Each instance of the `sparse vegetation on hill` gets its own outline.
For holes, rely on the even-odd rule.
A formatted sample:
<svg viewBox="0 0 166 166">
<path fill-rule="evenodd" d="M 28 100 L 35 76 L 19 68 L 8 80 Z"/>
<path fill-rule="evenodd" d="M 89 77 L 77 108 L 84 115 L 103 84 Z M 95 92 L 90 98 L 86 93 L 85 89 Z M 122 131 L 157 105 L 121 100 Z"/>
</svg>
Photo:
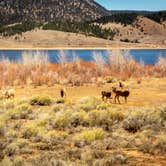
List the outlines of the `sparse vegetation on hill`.
<svg viewBox="0 0 166 166">
<path fill-rule="evenodd" d="M 120 12 L 114 13 L 110 15 L 104 16 L 95 20 L 95 22 L 105 24 L 110 22 L 119 23 L 120 23 L 126 26 L 126 25 L 130 25 L 135 22 L 138 16 L 143 16 L 148 18 L 159 23 L 163 22 L 161 21 L 166 21 L 166 11 L 155 12 L 149 13 L 151 12 L 144 13 L 140 13 L 136 11 L 132 11 L 134 12 Z"/>
<path fill-rule="evenodd" d="M 24 22 L 19 24 L 8 26 L 6 26 L 0 27 L 0 34 L 5 37 L 8 36 L 17 35 L 15 34 L 22 35 L 23 31 L 24 32 L 30 31 L 41 26 L 42 25 L 41 23 L 33 22 Z"/>
<path fill-rule="evenodd" d="M 71 32 L 79 34 L 83 34 L 87 36 L 92 36 L 107 39 L 112 40 L 116 32 L 115 31 L 110 29 L 111 28 L 102 28 L 101 26 L 85 22 L 84 23 L 79 22 L 63 21 L 57 21 L 55 22 L 50 22 L 43 24 L 44 23 L 30 22 L 24 22 L 19 24 L 8 26 L 1 26 L 0 29 L 0 34 L 5 37 L 16 35 L 22 35 L 23 32 L 25 32 L 33 30 L 36 28 L 41 28 L 45 30 L 56 30 L 66 32 Z"/>
<path fill-rule="evenodd" d="M 166 21 L 166 11 L 162 11 L 153 13 L 149 14 L 146 14 L 145 16 L 159 23 Z"/>
<path fill-rule="evenodd" d="M 96 20 L 95 22 L 105 24 L 111 22 L 120 23 L 126 26 L 126 25 L 131 24 L 135 21 L 138 15 L 137 13 L 115 13 L 117 14 L 112 14 L 108 16 L 104 16 Z"/>
<path fill-rule="evenodd" d="M 112 40 L 116 32 L 108 28 L 102 28 L 101 26 L 93 24 L 87 23 L 81 23 L 65 21 L 60 21 L 58 22 L 50 22 L 44 25 L 43 28 L 45 30 L 57 30 L 66 32 L 81 33 L 85 34 L 87 36 L 93 36 L 102 38 Z"/>
<path fill-rule="evenodd" d="M 76 21 L 80 22 L 81 21 L 92 20 L 97 18 L 108 13 L 108 11 L 97 3 L 92 0 L 43 0 L 45 1 L 39 0 L 34 1 L 32 0 L 11 0 L 5 1 L 7 0 L 1 0 L 0 5 L 0 12 L 1 10 L 0 17 L 4 21 L 0 22 L 4 25 L 13 24 L 13 23 L 29 21 L 36 21 L 40 22 L 55 21 L 63 19 L 64 20 Z"/>
</svg>

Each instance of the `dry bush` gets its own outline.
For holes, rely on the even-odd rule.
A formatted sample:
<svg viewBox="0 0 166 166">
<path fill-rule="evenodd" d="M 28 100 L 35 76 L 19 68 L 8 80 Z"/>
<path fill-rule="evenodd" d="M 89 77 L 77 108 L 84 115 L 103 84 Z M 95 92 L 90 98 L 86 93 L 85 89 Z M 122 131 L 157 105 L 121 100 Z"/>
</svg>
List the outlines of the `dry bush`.
<svg viewBox="0 0 166 166">
<path fill-rule="evenodd" d="M 133 110 L 123 122 L 123 128 L 128 131 L 134 133 L 140 130 L 147 129 L 152 129 L 157 131 L 161 129 L 163 127 L 163 128 L 166 126 L 163 126 L 165 117 L 163 115 L 164 113 L 162 108 L 156 111 L 155 109 L 150 108 L 146 108 L 140 107 L 140 108 Z"/>
<path fill-rule="evenodd" d="M 35 96 L 30 99 L 30 104 L 33 105 L 46 106 L 52 105 L 50 104 L 53 102 L 52 98 L 48 96 L 43 95 L 41 96 Z"/>
<path fill-rule="evenodd" d="M 1 86 L 10 85 L 20 85 L 31 84 L 36 85 L 49 84 L 49 83 L 53 84 L 53 83 L 52 79 L 56 78 L 56 72 L 53 73 L 49 68 L 49 62 L 47 53 L 43 53 L 38 51 L 34 52 L 27 51 L 29 52 L 23 52 L 21 60 L 14 62 L 13 60 L 13 62 L 5 58 L 1 59 L 0 64 Z M 55 73 L 55 77 L 54 75 Z"/>
<path fill-rule="evenodd" d="M 2 136 L 6 133 L 5 132 L 6 125 L 4 121 L 1 121 L 0 124 L 0 136 Z"/>
<path fill-rule="evenodd" d="M 157 76 L 164 77 L 166 76 L 166 58 L 162 57 L 159 57 L 159 59 L 156 65 L 155 66 L 155 70 L 154 68 L 155 72 L 156 73 L 159 75 Z"/>
<path fill-rule="evenodd" d="M 101 128 L 96 128 L 88 129 L 87 127 L 87 129 L 76 135 L 75 138 L 76 142 L 79 141 L 83 141 L 87 144 L 90 144 L 96 140 L 99 140 L 104 139 L 105 135 L 106 137 L 106 132 Z"/>
<path fill-rule="evenodd" d="M 156 65 L 150 66 L 146 65 L 142 62 L 138 63 L 132 58 L 129 51 L 114 50 L 108 53 L 107 52 L 108 56 L 95 52 L 93 53 L 91 62 L 87 62 L 82 60 L 76 55 L 73 53 L 69 56 L 63 51 L 59 52 L 57 60 L 58 64 L 56 63 L 54 64 L 49 62 L 48 56 L 47 52 L 33 51 L 23 52 L 21 60 L 13 62 L 6 58 L 2 58 L 0 61 L 0 87 L 8 85 L 12 86 L 17 85 L 30 85 L 39 86 L 44 84 L 49 85 L 53 85 L 57 83 L 64 84 L 70 84 L 74 86 L 79 86 L 85 83 L 96 83 L 99 78 L 103 79 L 107 77 L 116 77 L 125 80 L 131 77 L 135 77 L 139 79 L 144 76 L 151 76 L 162 77 L 166 76 L 166 61 L 164 57 L 160 57 Z M 112 80 L 107 80 L 107 82 L 111 82 Z"/>
<path fill-rule="evenodd" d="M 91 126 L 101 127 L 105 130 L 107 131 L 111 130 L 112 126 L 117 123 L 123 120 L 124 119 L 124 115 L 120 112 L 112 110 L 107 110 L 109 111 L 105 110 L 102 111 L 98 110 L 94 110 L 90 112 L 89 115 L 89 122 Z"/>
<path fill-rule="evenodd" d="M 84 97 L 79 100 L 78 108 L 79 106 L 81 110 L 82 109 L 85 111 L 89 111 L 97 108 L 97 106 L 101 103 L 99 99 L 95 98 L 96 97 L 86 96 L 88 97 Z"/>
</svg>

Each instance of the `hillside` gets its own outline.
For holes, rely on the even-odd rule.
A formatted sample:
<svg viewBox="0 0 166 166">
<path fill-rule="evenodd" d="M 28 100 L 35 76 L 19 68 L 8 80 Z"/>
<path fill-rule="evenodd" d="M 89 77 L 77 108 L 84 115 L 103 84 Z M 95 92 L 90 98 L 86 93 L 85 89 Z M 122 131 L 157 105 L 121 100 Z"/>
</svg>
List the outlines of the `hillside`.
<svg viewBox="0 0 166 166">
<path fill-rule="evenodd" d="M 116 30 L 116 35 L 115 33 L 114 39 L 115 41 L 119 41 L 127 43 L 132 43 L 151 44 L 160 45 L 162 48 L 162 44 L 165 48 L 166 42 L 166 27 L 164 22 L 159 23 L 151 19 L 144 16 L 134 16 L 130 17 L 127 18 L 129 18 L 128 22 L 127 19 L 125 25 L 124 23 L 124 19 L 123 22 L 120 21 L 123 17 L 117 20 L 112 21 L 108 21 L 107 24 L 104 20 L 105 23 L 98 23 L 104 28 L 108 28 Z"/>
<path fill-rule="evenodd" d="M 162 35 L 166 34 L 166 29 L 160 24 L 148 18 L 141 16 L 137 17 L 137 18 L 133 25 L 134 26 L 146 34 L 152 35 L 156 34 L 157 35 Z"/>
<path fill-rule="evenodd" d="M 27 49 L 36 48 L 45 49 L 57 48 L 55 49 L 70 48 L 87 48 L 85 49 L 92 48 L 110 48 L 108 49 L 115 48 L 125 48 L 123 49 L 132 48 L 164 48 L 166 47 L 162 44 L 158 44 L 158 43 L 154 44 L 134 43 L 120 42 L 119 39 L 114 38 L 114 41 L 94 37 L 90 36 L 86 36 L 82 34 L 71 33 L 52 30 L 39 30 L 37 29 L 35 30 L 23 33 L 22 36 L 18 35 L 16 35 L 9 37 L 0 37 L 0 49 L 18 49 L 22 48 Z"/>
<path fill-rule="evenodd" d="M 160 47 L 165 48 L 166 44 L 166 12 L 164 11 L 157 12 L 139 11 L 108 11 L 93 0 L 49 0 L 45 1 L 41 0 L 8 0 L 6 1 L 2 0 L 0 3 L 0 19 L 2 20 L 0 23 L 0 34 L 1 48 L 16 48 L 20 47 L 27 48 L 35 48 L 37 47 L 42 48 L 77 47 L 88 48 L 93 47 L 112 47 L 143 48 L 147 47 L 150 48 L 156 48 Z"/>
<path fill-rule="evenodd" d="M 107 10 L 92 0 L 44 0 L 46 1 L 40 0 L 1 0 L 0 3 L 0 19 L 2 20 L 1 24 L 8 24 L 30 20 L 33 21 L 31 20 L 42 22 L 59 20 L 63 19 L 66 20 L 70 20 L 85 21 L 95 19 L 102 16 L 107 14 L 108 12 Z"/>
</svg>

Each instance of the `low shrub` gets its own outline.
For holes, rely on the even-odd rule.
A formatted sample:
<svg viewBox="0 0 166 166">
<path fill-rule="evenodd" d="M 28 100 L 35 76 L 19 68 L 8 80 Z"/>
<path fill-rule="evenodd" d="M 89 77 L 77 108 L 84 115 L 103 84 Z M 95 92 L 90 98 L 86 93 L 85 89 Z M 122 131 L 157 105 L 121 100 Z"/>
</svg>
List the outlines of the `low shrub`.
<svg viewBox="0 0 166 166">
<path fill-rule="evenodd" d="M 1 166 L 12 166 L 12 162 L 9 157 L 5 157 L 0 163 Z"/>
<path fill-rule="evenodd" d="M 150 133 L 150 135 L 146 135 L 148 134 L 144 132 L 139 136 L 140 138 L 140 140 L 141 142 L 139 146 L 137 146 L 139 150 L 143 151 L 144 153 L 157 154 L 165 154 L 166 152 L 166 134 L 164 133 L 157 133 L 159 134 L 155 133 L 155 134 Z"/>
<path fill-rule="evenodd" d="M 73 113 L 67 110 L 66 111 L 62 111 L 58 112 L 55 114 L 55 118 L 50 120 L 51 125 L 53 128 L 57 128 L 62 129 L 70 126 L 71 122 L 71 113 Z"/>
<path fill-rule="evenodd" d="M 105 166 L 109 165 L 108 166 L 120 165 L 127 164 L 128 157 L 127 156 L 127 155 L 121 152 L 114 152 L 110 155 L 108 156 L 110 157 L 106 157 L 102 159 L 98 160 L 96 160 L 93 164 L 93 166 L 98 166 L 103 165 L 103 166 L 107 165 Z"/>
<path fill-rule="evenodd" d="M 108 83 L 114 83 L 116 81 L 115 78 L 111 77 L 112 76 L 108 76 L 105 78 L 105 82 Z"/>
<path fill-rule="evenodd" d="M 76 127 L 81 125 L 82 126 L 89 126 L 90 120 L 89 116 L 88 116 L 87 112 L 86 112 L 82 110 L 83 111 L 74 112 L 71 117 L 71 126 Z"/>
<path fill-rule="evenodd" d="M 84 165 L 92 165 L 94 160 L 94 158 L 93 151 L 90 149 L 85 149 L 81 154 L 81 161 L 82 161 Z"/>
<path fill-rule="evenodd" d="M 155 153 L 161 153 L 166 154 L 166 134 L 164 133 L 163 133 L 157 137 L 157 139 L 154 144 L 154 148 L 157 149 Z"/>
<path fill-rule="evenodd" d="M 30 100 L 30 104 L 33 105 L 46 106 L 52 105 L 50 104 L 54 101 L 48 96 L 34 96 L 36 97 L 32 97 Z"/>
<path fill-rule="evenodd" d="M 74 160 L 74 161 L 78 159 L 79 161 L 81 158 L 81 154 L 82 150 L 79 148 L 76 147 L 72 148 L 66 151 L 67 158 L 71 159 L 69 160 Z"/>
<path fill-rule="evenodd" d="M 166 127 L 166 106 L 163 106 L 159 108 L 160 111 L 161 123 L 163 127 Z"/>
<path fill-rule="evenodd" d="M 19 135 L 18 131 L 12 130 L 8 130 L 6 134 L 5 132 L 5 136 L 8 138 L 18 138 L 18 134 Z"/>
<path fill-rule="evenodd" d="M 25 126 L 22 132 L 22 137 L 26 139 L 30 139 L 32 137 L 36 137 L 38 134 L 40 130 L 41 129 L 34 124 L 29 124 L 25 125 Z"/>
<path fill-rule="evenodd" d="M 50 131 L 43 136 L 42 141 L 43 142 L 44 142 L 52 146 L 53 145 L 55 145 L 64 140 L 68 137 L 68 134 L 65 132 L 56 131 L 52 130 L 54 131 Z"/>
<path fill-rule="evenodd" d="M 100 102 L 97 98 L 93 97 L 83 97 L 85 98 L 81 98 L 79 101 L 79 104 L 80 108 L 86 111 L 90 111 L 91 110 L 96 109 L 96 108 L 98 104 L 99 106 Z"/>
<path fill-rule="evenodd" d="M 92 143 L 93 141 L 103 139 L 106 135 L 106 134 L 102 128 L 93 128 L 91 129 L 87 129 L 83 131 L 76 136 L 76 141 L 83 141 L 88 144 Z"/>
<path fill-rule="evenodd" d="M 124 115 L 120 112 L 119 111 L 105 110 L 101 111 L 99 110 L 96 110 L 89 112 L 90 125 L 92 126 L 96 126 L 101 127 L 106 130 L 110 130 L 113 124 L 114 124 L 123 120 L 124 119 Z"/>
<path fill-rule="evenodd" d="M 22 158 L 20 157 L 15 157 L 13 161 L 11 162 L 13 162 L 13 166 L 23 166 L 24 164 L 24 162 Z"/>
<path fill-rule="evenodd" d="M 26 146 L 26 142 L 21 140 L 17 140 L 16 142 L 13 142 L 6 147 L 4 151 L 4 154 L 8 156 L 15 155 L 15 154 L 19 154 L 21 149 L 25 147 Z"/>
<path fill-rule="evenodd" d="M 52 106 L 52 111 L 55 112 L 55 113 L 63 110 L 63 106 L 59 104 L 56 104 Z"/>
<path fill-rule="evenodd" d="M 0 137 L 1 135 L 4 136 L 5 132 L 6 125 L 4 121 L 0 121 Z"/>
<path fill-rule="evenodd" d="M 162 119 L 160 115 L 160 111 L 156 111 L 152 109 L 146 108 L 140 108 L 137 110 L 133 110 L 129 116 L 124 120 L 123 124 L 123 128 L 128 131 L 131 132 L 135 133 L 136 132 L 139 130 L 148 128 L 153 128 L 155 130 L 159 130 L 159 129 L 161 126 L 161 119 Z"/>
<path fill-rule="evenodd" d="M 8 113 L 11 119 L 27 119 L 30 113 L 31 114 L 32 113 L 32 109 L 30 105 L 28 104 L 21 104 L 23 105 L 19 105 L 19 106 L 15 108 L 10 110 Z"/>
<path fill-rule="evenodd" d="M 103 102 L 105 103 L 98 104 L 100 105 L 97 105 L 96 109 L 99 110 L 103 111 L 104 110 L 109 110 L 110 108 L 110 104 Z"/>
<path fill-rule="evenodd" d="M 67 101 L 65 99 L 61 98 L 59 99 L 57 99 L 56 102 L 58 104 L 63 104 Z"/>
<path fill-rule="evenodd" d="M 44 152 L 40 155 L 35 155 L 30 159 L 32 160 L 27 161 L 27 164 L 25 165 L 40 166 L 66 166 L 71 165 L 70 162 L 65 161 L 60 159 L 59 158 L 55 152 Z"/>
<path fill-rule="evenodd" d="M 14 157 L 14 159 L 8 158 L 10 157 L 5 157 L 0 164 L 2 166 L 23 166 L 24 164 L 23 159 L 20 157 Z"/>
<path fill-rule="evenodd" d="M 15 105 L 14 101 L 6 101 L 4 104 L 4 109 L 9 110 L 10 109 L 14 109 Z"/>
</svg>

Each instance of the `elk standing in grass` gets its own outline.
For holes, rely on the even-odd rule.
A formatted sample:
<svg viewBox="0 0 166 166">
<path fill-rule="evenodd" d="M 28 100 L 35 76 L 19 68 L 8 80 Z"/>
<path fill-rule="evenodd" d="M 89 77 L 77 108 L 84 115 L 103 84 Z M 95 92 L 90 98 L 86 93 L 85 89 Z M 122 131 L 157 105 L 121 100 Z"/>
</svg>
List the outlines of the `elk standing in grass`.
<svg viewBox="0 0 166 166">
<path fill-rule="evenodd" d="M 119 87 L 122 88 L 125 86 L 121 83 L 123 82 L 119 82 Z"/>
<path fill-rule="evenodd" d="M 129 96 L 130 92 L 127 90 L 123 90 L 125 91 L 118 90 L 114 87 L 112 87 L 112 90 L 114 94 L 115 92 L 115 96 L 114 100 L 116 104 L 116 98 L 118 101 L 120 105 L 120 101 L 119 98 L 120 96 L 125 98 L 125 102 L 127 103 L 127 97 Z"/>
<path fill-rule="evenodd" d="M 101 93 L 103 102 L 106 98 L 106 101 L 108 99 L 112 99 L 111 94 L 111 92 L 102 91 Z"/>
<path fill-rule="evenodd" d="M 15 96 L 15 90 L 13 89 L 8 89 L 10 90 L 6 90 L 4 93 L 5 98 L 8 99 L 16 97 Z"/>
<path fill-rule="evenodd" d="M 66 96 L 66 91 L 63 87 L 60 91 L 60 95 L 62 99 L 63 98 Z"/>
</svg>

